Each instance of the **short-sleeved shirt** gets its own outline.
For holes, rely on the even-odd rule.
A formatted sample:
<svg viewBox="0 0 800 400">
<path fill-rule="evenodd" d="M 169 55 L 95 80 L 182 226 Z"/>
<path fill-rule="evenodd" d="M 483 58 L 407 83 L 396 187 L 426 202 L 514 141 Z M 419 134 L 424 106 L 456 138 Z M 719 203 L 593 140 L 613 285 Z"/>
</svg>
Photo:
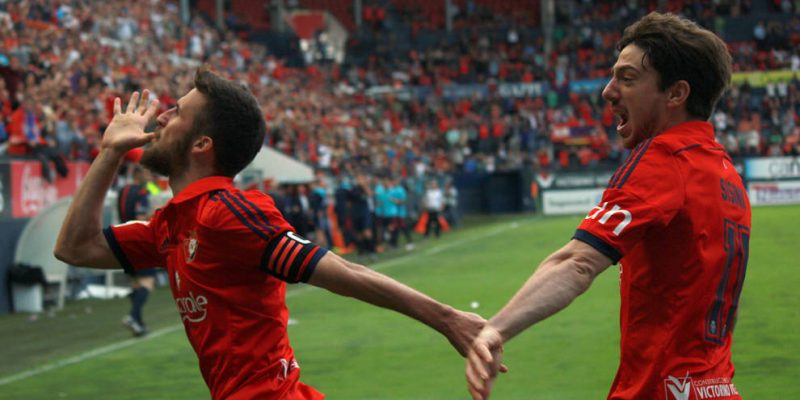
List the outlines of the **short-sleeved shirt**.
<svg viewBox="0 0 800 400">
<path fill-rule="evenodd" d="M 104 232 L 111 248 L 127 272 L 157 266 L 166 266 L 170 279 L 171 290 L 190 342 L 198 356 L 200 369 L 214 399 L 287 398 L 323 398 L 318 392 L 298 382 L 299 368 L 287 336 L 288 311 L 285 302 L 285 282 L 307 281 L 321 258 L 327 251 L 297 236 L 275 207 L 271 197 L 256 191 L 242 192 L 233 187 L 231 178 L 210 177 L 193 182 L 155 213 L 149 222 L 135 222 L 109 227 Z"/>
<path fill-rule="evenodd" d="M 391 204 L 389 204 L 389 188 L 384 187 L 382 184 L 377 184 L 374 189 L 375 209 L 374 211 L 376 216 L 381 217 L 387 217 L 390 211 Z"/>
<path fill-rule="evenodd" d="M 394 212 L 393 217 L 402 218 L 406 218 L 408 215 L 408 211 L 406 205 L 406 200 L 408 199 L 408 195 L 402 185 L 398 185 L 391 188 L 389 192 L 390 197 L 394 206 Z"/>
<path fill-rule="evenodd" d="M 621 313 L 621 356 L 620 365 L 608 399 L 740 399 L 733 382 L 734 367 L 731 361 L 731 340 L 747 263 L 751 220 L 750 205 L 741 179 L 725 150 L 715 141 L 712 126 L 705 122 L 687 122 L 676 126 L 638 145 L 612 177 L 599 205 L 592 209 L 577 230 L 574 238 L 587 243 L 620 264 Z"/>
</svg>

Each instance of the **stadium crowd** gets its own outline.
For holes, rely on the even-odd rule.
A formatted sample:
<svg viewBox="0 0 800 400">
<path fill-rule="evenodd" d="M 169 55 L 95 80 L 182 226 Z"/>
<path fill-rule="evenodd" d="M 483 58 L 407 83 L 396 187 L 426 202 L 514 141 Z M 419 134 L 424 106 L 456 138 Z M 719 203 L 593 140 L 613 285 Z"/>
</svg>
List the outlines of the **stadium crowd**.
<svg viewBox="0 0 800 400">
<path fill-rule="evenodd" d="M 36 156 L 44 162 L 55 161 L 63 174 L 63 159 L 92 160 L 99 137 L 110 118 L 113 97 L 145 87 L 156 93 L 164 110 L 174 105 L 178 94 L 188 91 L 195 68 L 202 63 L 248 85 L 260 101 L 268 124 L 267 144 L 316 168 L 326 178 L 298 191 L 308 194 L 326 192 L 326 200 L 376 210 L 376 192 L 399 184 L 408 191 L 409 217 L 416 218 L 425 207 L 426 183 L 432 179 L 446 185 L 453 171 L 489 172 L 527 167 L 549 170 L 577 170 L 600 165 L 612 168 L 627 156 L 615 134 L 614 115 L 595 90 L 586 94 L 570 92 L 570 81 L 607 78 L 620 32 L 617 28 L 653 9 L 657 1 L 558 2 L 550 58 L 545 57 L 542 31 L 523 27 L 534 18 L 530 13 L 492 13 L 474 1 L 454 2 L 454 29 L 447 33 L 441 20 L 425 20 L 422 2 L 368 2 L 364 27 L 353 34 L 347 49 L 353 61 L 342 65 L 323 63 L 292 69 L 262 45 L 245 41 L 246 36 L 216 29 L 209 19 L 195 13 L 187 24 L 182 23 L 177 3 L 161 1 L 26 0 L 0 3 L 0 142 L 9 156 Z M 712 119 L 722 143 L 733 156 L 800 155 L 800 80 L 770 83 L 763 89 L 737 84 L 725 95 Z M 791 19 L 757 23 L 749 40 L 729 41 L 736 71 L 800 70 L 800 18 L 793 2 L 775 1 L 769 13 L 792 13 Z M 669 10 L 684 13 L 723 33 L 728 18 L 751 13 L 751 1 L 692 1 L 668 0 Z M 498 84 L 532 82 L 547 81 L 549 90 L 538 95 L 515 98 L 496 95 Z M 448 84 L 480 84 L 488 86 L 488 95 L 452 97 L 441 95 Z M 397 92 L 371 93 L 370 88 L 405 88 L 412 87 L 430 88 L 426 95 L 405 98 Z M 553 132 L 563 128 L 582 128 L 580 140 L 561 142 Z M 294 191 L 286 196 L 314 216 L 313 207 Z M 337 190 L 362 187 L 363 194 L 336 195 Z M 399 225 L 385 224 L 396 238 Z M 307 218 L 320 226 L 319 216 Z M 398 215 L 377 216 L 389 221 Z"/>
</svg>

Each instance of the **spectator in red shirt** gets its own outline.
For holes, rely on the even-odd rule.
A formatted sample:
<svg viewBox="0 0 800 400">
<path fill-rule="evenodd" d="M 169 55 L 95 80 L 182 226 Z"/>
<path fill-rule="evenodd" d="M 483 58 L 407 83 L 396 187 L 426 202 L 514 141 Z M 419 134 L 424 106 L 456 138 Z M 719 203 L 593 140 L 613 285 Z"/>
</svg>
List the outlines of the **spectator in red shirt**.
<svg viewBox="0 0 800 400">
<path fill-rule="evenodd" d="M 32 155 L 40 160 L 42 168 L 42 175 L 47 181 L 52 182 L 53 176 L 49 165 L 49 161 L 53 162 L 59 175 L 63 177 L 67 177 L 68 169 L 64 160 L 58 152 L 54 141 L 46 139 L 42 133 L 42 128 L 37 113 L 37 108 L 31 96 L 26 96 L 21 105 L 11 115 L 8 128 L 9 138 L 8 155 Z"/>
</svg>

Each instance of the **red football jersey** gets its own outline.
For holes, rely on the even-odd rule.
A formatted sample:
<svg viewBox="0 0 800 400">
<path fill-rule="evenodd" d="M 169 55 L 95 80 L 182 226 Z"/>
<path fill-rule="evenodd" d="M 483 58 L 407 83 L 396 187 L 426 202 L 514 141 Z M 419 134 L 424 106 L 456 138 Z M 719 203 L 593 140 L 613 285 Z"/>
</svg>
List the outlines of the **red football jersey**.
<svg viewBox="0 0 800 400">
<path fill-rule="evenodd" d="M 728 155 L 715 140 L 712 126 L 705 122 L 687 122 L 674 127 L 638 145 L 612 177 L 599 205 L 592 209 L 573 237 L 589 244 L 620 264 L 621 313 L 621 354 L 620 365 L 608 399 L 740 399 L 732 380 L 734 372 L 730 351 L 738 304 L 746 269 L 751 221 L 750 205 L 741 179 Z"/>
<path fill-rule="evenodd" d="M 162 266 L 169 272 L 171 289 L 189 340 L 198 356 L 200 369 L 214 399 L 322 399 L 321 394 L 299 382 L 299 369 L 287 336 L 288 311 L 285 302 L 285 282 L 307 281 L 319 260 L 327 251 L 294 234 L 293 229 L 284 219 L 269 196 L 256 191 L 242 192 L 233 187 L 231 178 L 209 177 L 192 183 L 171 200 L 146 223 L 136 222 L 109 227 L 105 231 L 106 237 L 117 258 L 127 271 Z"/>
</svg>

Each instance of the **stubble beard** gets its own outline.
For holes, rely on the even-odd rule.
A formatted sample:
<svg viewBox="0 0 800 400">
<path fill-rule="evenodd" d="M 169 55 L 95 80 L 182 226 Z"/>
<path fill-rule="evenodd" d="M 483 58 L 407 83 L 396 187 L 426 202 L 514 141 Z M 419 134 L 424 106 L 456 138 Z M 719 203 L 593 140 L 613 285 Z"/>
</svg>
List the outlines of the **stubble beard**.
<svg viewBox="0 0 800 400">
<path fill-rule="evenodd" d="M 171 158 L 168 152 L 151 145 L 145 149 L 140 160 L 140 164 L 151 171 L 163 176 L 170 177 L 172 172 Z"/>
<path fill-rule="evenodd" d="M 144 151 L 140 160 L 141 165 L 156 173 L 169 178 L 185 170 L 188 165 L 189 149 L 194 135 L 188 134 L 181 138 L 179 142 L 174 144 L 173 149 L 158 147 L 156 142 L 151 143 Z"/>
</svg>

